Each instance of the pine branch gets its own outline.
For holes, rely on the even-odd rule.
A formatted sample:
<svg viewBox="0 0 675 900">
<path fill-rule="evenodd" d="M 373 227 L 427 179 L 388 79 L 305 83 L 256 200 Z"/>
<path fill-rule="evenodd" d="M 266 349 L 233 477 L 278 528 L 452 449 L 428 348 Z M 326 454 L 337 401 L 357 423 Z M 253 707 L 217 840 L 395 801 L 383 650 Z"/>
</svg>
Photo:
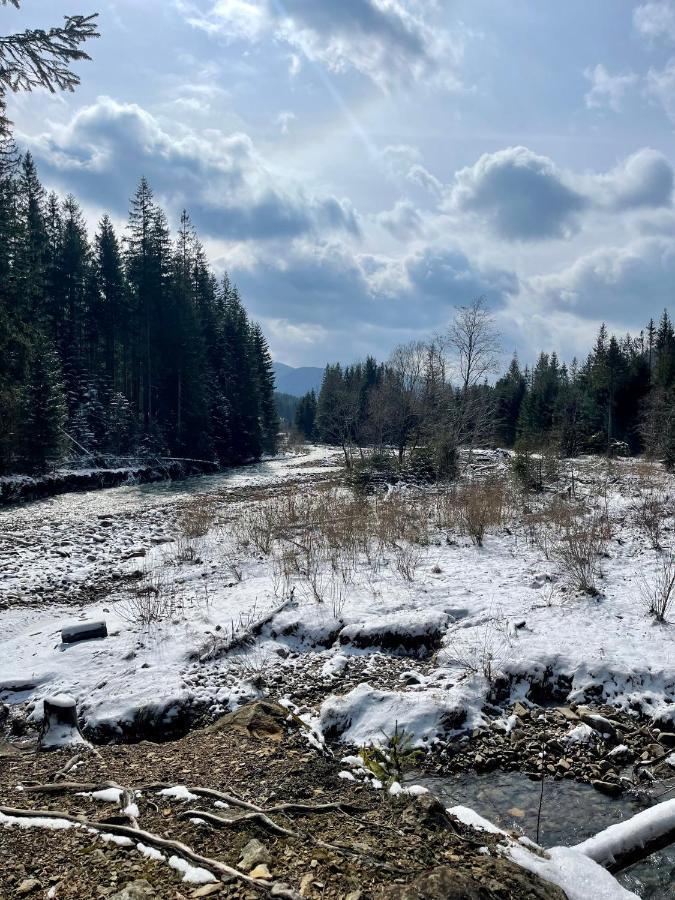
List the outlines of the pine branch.
<svg viewBox="0 0 675 900">
<path fill-rule="evenodd" d="M 87 15 L 66 16 L 64 26 L 47 29 L 28 29 L 21 33 L 0 37 L 0 86 L 16 92 L 21 90 L 30 91 L 37 87 L 44 87 L 54 94 L 58 90 L 73 91 L 81 79 L 69 68 L 72 63 L 90 59 L 89 55 L 79 46 L 89 39 L 100 36 L 97 30 L 97 14 Z M 0 0 L 4 6 L 9 2 L 18 8 L 18 0 Z"/>
</svg>

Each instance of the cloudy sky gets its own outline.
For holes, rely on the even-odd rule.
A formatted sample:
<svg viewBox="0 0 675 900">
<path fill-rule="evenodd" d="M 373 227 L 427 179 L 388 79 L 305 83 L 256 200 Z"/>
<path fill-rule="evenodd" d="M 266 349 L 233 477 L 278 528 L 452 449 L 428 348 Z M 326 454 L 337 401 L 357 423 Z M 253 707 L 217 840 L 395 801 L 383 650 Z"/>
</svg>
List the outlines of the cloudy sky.
<svg viewBox="0 0 675 900">
<path fill-rule="evenodd" d="M 99 11 L 102 38 L 90 46 L 94 62 L 81 65 L 82 87 L 72 96 L 36 94 L 10 98 L 10 110 L 21 144 L 31 147 L 46 185 L 79 197 L 93 226 L 105 209 L 123 226 L 130 196 L 143 173 L 175 224 L 183 206 L 189 210 L 217 270 L 229 269 L 253 315 L 263 322 L 276 359 L 295 365 L 387 355 L 395 344 L 442 329 L 457 306 L 485 294 L 498 319 L 506 351 L 528 360 L 540 349 L 558 349 L 566 357 L 586 351 L 601 320 L 617 331 L 639 330 L 649 316 L 675 307 L 675 209 L 672 202 L 675 155 L 675 0 L 567 0 L 563 3 L 514 0 L 91 0 L 24 0 L 22 12 L 1 9 L 4 31 L 52 23 L 63 14 Z"/>
</svg>

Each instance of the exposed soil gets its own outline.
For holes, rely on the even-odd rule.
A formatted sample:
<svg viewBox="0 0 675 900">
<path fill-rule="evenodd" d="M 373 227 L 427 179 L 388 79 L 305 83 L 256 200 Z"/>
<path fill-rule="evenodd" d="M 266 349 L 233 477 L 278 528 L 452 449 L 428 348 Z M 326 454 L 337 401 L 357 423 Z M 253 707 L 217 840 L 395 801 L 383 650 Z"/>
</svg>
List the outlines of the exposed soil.
<svg viewBox="0 0 675 900">
<path fill-rule="evenodd" d="M 189 808 L 235 819 L 242 809 L 216 807 L 211 797 L 189 803 L 161 795 L 147 787 L 136 800 L 140 811 L 138 823 L 143 830 L 184 842 L 199 853 L 234 867 L 251 868 L 266 876 L 256 889 L 236 879 L 201 886 L 183 883 L 181 875 L 165 863 L 146 859 L 135 848 L 119 847 L 81 828 L 56 831 L 10 826 L 0 828 L 0 897 L 112 898 L 255 897 L 278 891 L 280 881 L 301 896 L 364 900 L 368 898 L 524 898 L 554 900 L 565 897 L 561 891 L 480 848 L 495 846 L 495 837 L 474 832 L 449 817 L 431 796 L 395 798 L 359 783 L 339 778 L 340 756 L 312 749 L 300 725 L 278 708 L 256 704 L 173 743 L 106 746 L 84 753 L 76 768 L 60 778 L 91 786 L 113 782 L 130 789 L 157 782 L 217 789 L 264 808 L 275 824 L 295 833 L 291 836 L 278 834 L 254 819 L 216 828 L 180 815 Z M 30 790 L 31 785 L 50 783 L 73 755 L 73 749 L 46 754 L 30 748 L 6 748 L 0 759 L 0 806 L 49 809 L 83 816 L 93 822 L 127 822 L 118 807 L 64 788 L 58 794 Z M 271 811 L 271 807 L 289 801 L 311 805 L 341 803 L 341 809 L 311 812 Z M 240 862 L 247 844 L 249 861 Z M 248 845 L 254 838 L 262 847 Z"/>
</svg>

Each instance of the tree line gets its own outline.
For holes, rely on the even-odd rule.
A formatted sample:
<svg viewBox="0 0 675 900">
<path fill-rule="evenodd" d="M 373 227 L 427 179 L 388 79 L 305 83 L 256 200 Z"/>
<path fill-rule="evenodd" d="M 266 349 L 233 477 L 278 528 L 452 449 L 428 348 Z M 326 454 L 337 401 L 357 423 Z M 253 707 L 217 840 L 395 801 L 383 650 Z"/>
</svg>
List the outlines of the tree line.
<svg viewBox="0 0 675 900">
<path fill-rule="evenodd" d="M 0 37 L 0 472 L 41 471 L 72 453 L 90 458 L 127 454 L 190 456 L 231 465 L 276 450 L 278 421 L 274 399 L 274 378 L 268 346 L 259 325 L 249 321 L 237 290 L 225 275 L 219 282 L 211 271 L 188 215 L 183 213 L 175 240 L 145 178 L 132 198 L 127 233 L 121 240 L 108 216 L 102 217 L 92 242 L 76 199 L 45 194 L 30 153 L 19 157 L 5 110 L 7 93 L 44 88 L 51 92 L 75 90 L 81 80 L 71 66 L 90 58 L 82 46 L 98 36 L 96 15 L 73 15 L 49 29 L 30 29 Z M 0 0 L 0 6 L 20 7 L 20 0 Z"/>
<path fill-rule="evenodd" d="M 239 463 L 276 450 L 278 422 L 274 401 L 274 378 L 268 346 L 259 325 L 249 320 L 237 290 L 226 275 L 218 281 L 209 268 L 204 252 L 187 213 L 183 212 L 175 239 L 146 179 L 142 179 L 132 199 L 126 233 L 121 239 L 106 214 L 90 241 L 81 209 L 72 195 L 63 199 L 45 192 L 29 152 L 20 159 L 7 133 L 0 148 L 0 472 L 40 471 L 69 452 L 78 455 L 167 455 Z"/>
<path fill-rule="evenodd" d="M 328 365 L 318 397 L 312 392 L 301 398 L 295 416 L 295 426 L 306 439 L 342 446 L 348 466 L 364 447 L 389 451 L 401 468 L 409 455 L 425 452 L 429 468 L 438 475 L 453 472 L 456 448 L 498 446 L 529 451 L 549 451 L 566 457 L 586 453 L 616 454 L 644 452 L 675 466 L 675 335 L 671 318 L 665 310 L 657 325 L 652 319 L 638 336 L 615 337 L 602 325 L 594 345 L 584 361 L 561 362 L 556 353 L 541 353 L 533 366 L 522 367 L 515 355 L 505 373 L 493 381 L 499 355 L 499 337 L 485 302 L 481 298 L 459 310 L 447 333 L 424 342 L 414 342 L 397 347 L 387 362 L 378 364 L 372 357 L 352 366 Z"/>
</svg>

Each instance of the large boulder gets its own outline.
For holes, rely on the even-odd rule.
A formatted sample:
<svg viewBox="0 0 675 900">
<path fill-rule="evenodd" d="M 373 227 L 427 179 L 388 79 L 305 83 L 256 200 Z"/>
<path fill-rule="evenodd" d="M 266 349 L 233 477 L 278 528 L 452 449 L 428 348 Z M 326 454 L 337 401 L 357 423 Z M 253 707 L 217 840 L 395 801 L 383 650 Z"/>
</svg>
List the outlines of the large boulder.
<svg viewBox="0 0 675 900">
<path fill-rule="evenodd" d="M 242 732 L 260 740 L 269 740 L 277 742 L 282 740 L 289 715 L 289 711 L 284 707 L 276 703 L 265 700 L 257 700 L 223 716 L 206 729 L 207 733 L 230 730 Z"/>
</svg>

